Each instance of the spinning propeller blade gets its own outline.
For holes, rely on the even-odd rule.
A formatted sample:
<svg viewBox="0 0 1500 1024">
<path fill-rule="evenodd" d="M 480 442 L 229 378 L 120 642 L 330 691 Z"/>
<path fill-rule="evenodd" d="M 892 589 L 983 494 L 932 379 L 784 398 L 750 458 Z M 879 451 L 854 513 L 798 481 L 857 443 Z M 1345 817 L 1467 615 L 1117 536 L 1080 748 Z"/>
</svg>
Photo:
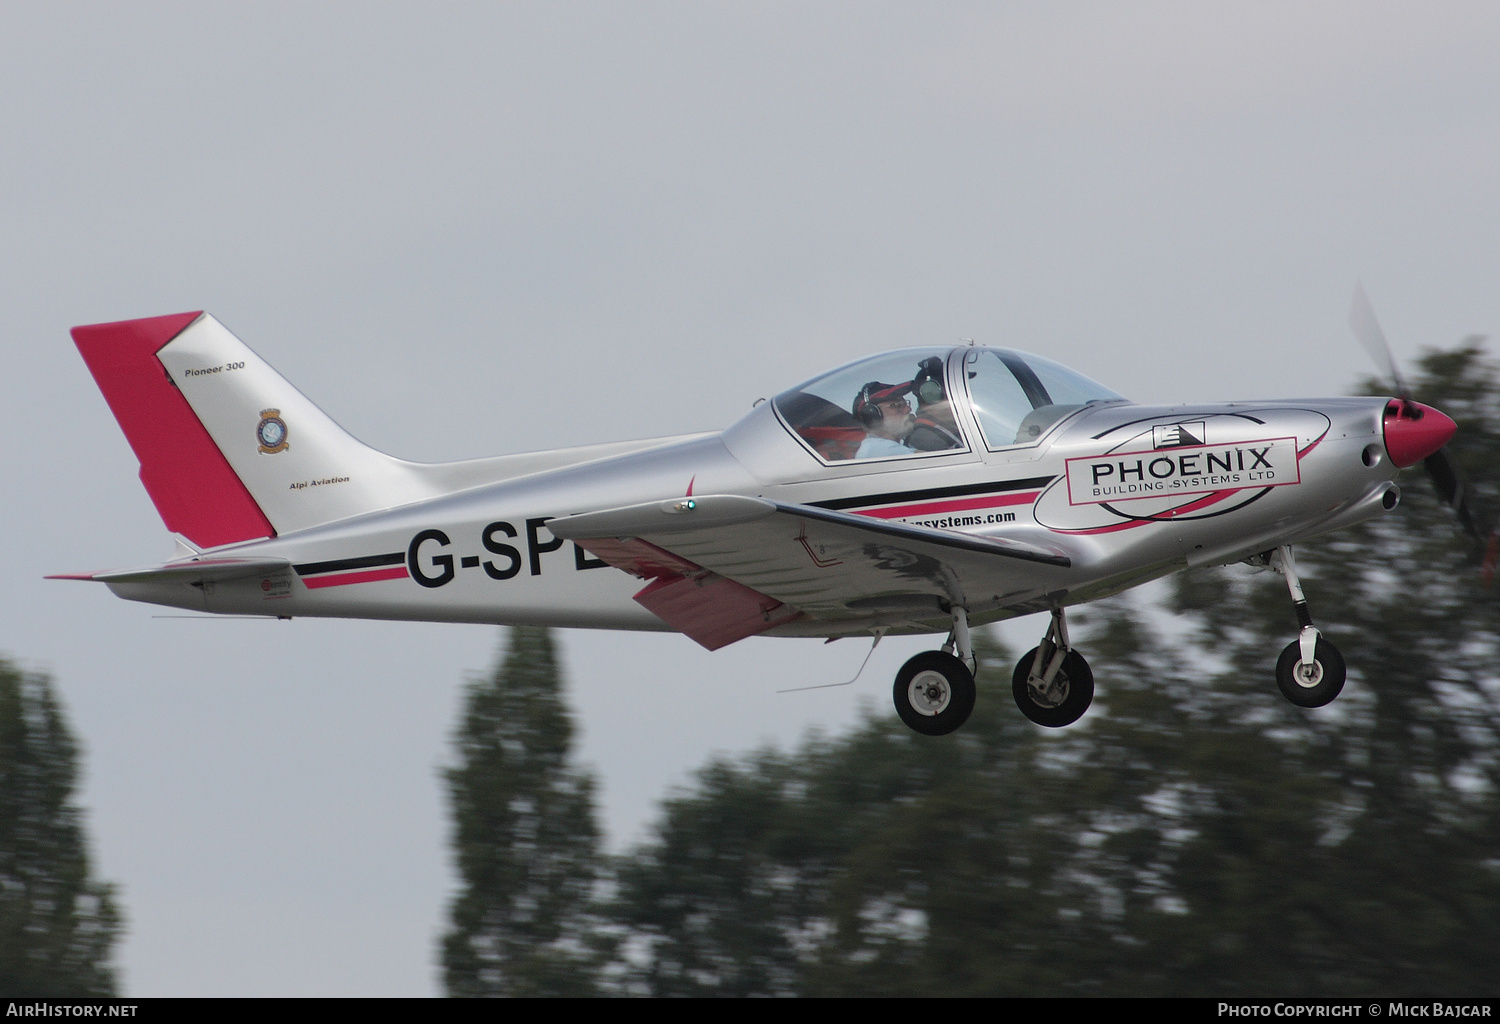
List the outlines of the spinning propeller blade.
<svg viewBox="0 0 1500 1024">
<path fill-rule="evenodd" d="M 1484 588 L 1490 589 L 1500 555 L 1500 528 L 1495 525 L 1486 510 L 1474 500 L 1465 474 L 1446 446 L 1423 459 L 1424 468 L 1442 500 L 1452 507 L 1465 533 L 1484 549 L 1481 571 Z M 1379 367 L 1389 375 L 1404 406 L 1401 413 L 1422 408 L 1413 402 L 1410 390 L 1400 373 L 1393 355 L 1361 283 L 1357 282 L 1349 317 L 1351 329 Z"/>
<path fill-rule="evenodd" d="M 1411 402 L 1411 392 L 1401 375 L 1388 343 L 1375 315 L 1361 282 L 1357 281 L 1349 316 L 1349 324 L 1354 334 L 1378 366 L 1395 385 L 1397 395 L 1406 402 Z"/>
</svg>

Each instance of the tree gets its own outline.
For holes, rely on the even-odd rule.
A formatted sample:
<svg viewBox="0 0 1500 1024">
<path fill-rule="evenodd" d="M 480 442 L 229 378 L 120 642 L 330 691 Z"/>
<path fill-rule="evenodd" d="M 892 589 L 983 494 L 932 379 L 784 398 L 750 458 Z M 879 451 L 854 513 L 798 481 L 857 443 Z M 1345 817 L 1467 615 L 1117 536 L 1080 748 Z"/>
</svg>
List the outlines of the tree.
<svg viewBox="0 0 1500 1024">
<path fill-rule="evenodd" d="M 454 737 L 459 763 L 445 772 L 453 808 L 455 854 L 462 885 L 451 907 L 452 926 L 442 943 L 442 961 L 447 992 L 455 996 L 588 995 L 596 991 L 597 959 L 592 944 L 598 932 L 589 914 L 602 868 L 590 777 L 569 763 L 573 725 L 561 693 L 562 687 L 551 634 L 543 628 L 518 627 L 511 629 L 508 650 L 490 678 L 470 681 L 464 717 Z"/>
<path fill-rule="evenodd" d="M 1048 823 L 1055 810 L 1035 773 L 1049 740 L 1023 719 L 1009 702 L 1010 654 L 987 633 L 975 632 L 982 692 L 975 714 L 961 732 L 942 738 L 918 736 L 889 714 L 869 717 L 850 735 L 836 739 L 813 738 L 791 753 L 764 751 L 738 762 L 719 760 L 701 770 L 693 787 L 667 801 L 654 839 L 621 863 L 616 918 L 642 956 L 627 969 L 631 990 L 653 995 L 1036 994 L 1056 992 L 1057 971 L 1069 961 L 1052 891 L 1067 853 L 1067 830 Z M 995 941 L 1019 936 L 1018 956 L 995 958 Z"/>
<path fill-rule="evenodd" d="M 81 811 L 70 802 L 77 776 L 78 750 L 47 675 L 25 672 L 0 657 L 0 991 L 11 996 L 113 996 L 115 980 L 109 957 L 122 926 L 110 885 L 91 880 Z"/>
<path fill-rule="evenodd" d="M 1473 545 L 1418 469 L 1404 475 L 1401 510 L 1298 550 L 1298 562 L 1315 616 L 1345 653 L 1351 676 L 1344 695 L 1327 712 L 1280 712 L 1279 729 L 1313 759 L 1315 771 L 1334 784 L 1339 798 L 1322 809 L 1315 860 L 1327 859 L 1320 896 L 1308 894 L 1298 934 L 1282 929 L 1280 943 L 1296 939 L 1305 969 L 1316 969 L 1327 991 L 1399 990 L 1416 994 L 1496 993 L 1493 964 L 1500 955 L 1500 749 L 1500 600 L 1483 586 Z M 1449 450 L 1465 471 L 1480 503 L 1493 512 L 1500 504 L 1500 371 L 1472 337 L 1453 350 L 1428 353 L 1419 362 L 1415 397 L 1449 412 L 1460 426 Z M 1228 666 L 1220 686 L 1263 671 L 1264 652 L 1292 629 L 1280 580 L 1261 581 L 1219 570 L 1182 577 L 1176 603 L 1198 623 L 1197 647 L 1210 649 Z"/>
<path fill-rule="evenodd" d="M 1178 576 L 1168 596 L 1186 629 L 1162 637 L 1130 600 L 1112 599 L 1076 613 L 1077 641 L 1095 665 L 1097 705 L 1078 726 L 1050 733 L 1023 721 L 1008 701 L 1010 656 L 992 642 L 977 643 L 981 694 L 974 716 L 960 732 L 937 740 L 912 734 L 890 716 L 871 717 L 848 736 L 707 766 L 690 788 L 667 802 L 655 837 L 621 866 L 616 918 L 640 956 L 627 967 L 634 990 L 652 994 L 1157 995 L 1495 995 L 1500 987 L 1500 740 L 1500 601 L 1482 589 L 1471 546 L 1423 479 L 1408 473 L 1402 512 L 1298 548 L 1298 561 L 1315 615 L 1346 654 L 1351 683 L 1333 707 L 1311 711 L 1288 704 L 1274 688 L 1272 666 L 1297 629 L 1283 582 L 1239 565 Z M 1500 509 L 1500 374 L 1473 341 L 1422 359 L 1416 395 L 1459 420 L 1454 453 L 1486 506 Z"/>
</svg>

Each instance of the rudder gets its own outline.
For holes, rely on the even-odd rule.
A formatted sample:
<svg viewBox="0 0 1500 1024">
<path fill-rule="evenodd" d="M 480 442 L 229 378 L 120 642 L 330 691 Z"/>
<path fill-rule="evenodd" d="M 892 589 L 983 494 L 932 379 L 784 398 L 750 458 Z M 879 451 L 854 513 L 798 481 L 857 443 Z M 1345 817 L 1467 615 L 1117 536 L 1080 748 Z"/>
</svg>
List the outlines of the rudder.
<svg viewBox="0 0 1500 1024">
<path fill-rule="evenodd" d="M 193 312 L 162 317 L 76 327 L 71 331 L 73 339 L 140 463 L 139 477 L 168 529 L 184 537 L 201 548 L 272 536 L 276 532 L 154 355 L 203 314 Z"/>
</svg>

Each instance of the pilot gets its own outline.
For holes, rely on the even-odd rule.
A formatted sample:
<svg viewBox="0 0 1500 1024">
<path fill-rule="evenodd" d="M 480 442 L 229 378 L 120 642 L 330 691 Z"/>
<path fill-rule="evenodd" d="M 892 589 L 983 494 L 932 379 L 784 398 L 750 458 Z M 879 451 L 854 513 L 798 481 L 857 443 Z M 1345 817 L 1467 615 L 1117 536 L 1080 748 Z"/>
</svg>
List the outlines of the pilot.
<svg viewBox="0 0 1500 1024">
<path fill-rule="evenodd" d="M 916 454 L 916 449 L 904 443 L 916 424 L 916 418 L 908 398 L 913 386 L 911 382 L 895 385 L 872 381 L 861 388 L 852 409 L 854 415 L 866 432 L 866 437 L 860 445 L 855 457 L 861 459 Z"/>
</svg>

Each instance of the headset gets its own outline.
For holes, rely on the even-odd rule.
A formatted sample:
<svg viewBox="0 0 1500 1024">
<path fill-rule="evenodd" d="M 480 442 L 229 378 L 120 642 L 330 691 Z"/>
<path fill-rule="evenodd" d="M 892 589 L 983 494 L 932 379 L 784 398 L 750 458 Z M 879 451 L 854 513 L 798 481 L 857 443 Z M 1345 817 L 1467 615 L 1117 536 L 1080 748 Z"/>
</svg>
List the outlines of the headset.
<svg viewBox="0 0 1500 1024">
<path fill-rule="evenodd" d="M 871 381 L 862 387 L 854 403 L 854 415 L 868 431 L 883 421 L 884 413 L 873 397 L 876 392 L 888 390 L 891 386 L 878 381 Z"/>
<path fill-rule="evenodd" d="M 918 372 L 907 387 L 917 396 L 920 407 L 944 401 L 946 397 L 943 381 L 944 365 L 942 357 L 933 356 L 921 361 L 918 366 Z M 878 381 L 871 381 L 861 388 L 853 404 L 853 411 L 856 418 L 867 430 L 884 420 L 884 413 L 874 399 L 876 392 L 895 389 L 902 385 L 888 385 Z"/>
<path fill-rule="evenodd" d="M 913 381 L 915 392 L 921 405 L 929 405 L 943 401 L 946 397 L 943 381 L 944 369 L 942 357 L 934 356 L 924 359 L 919 365 L 919 369 Z"/>
</svg>

